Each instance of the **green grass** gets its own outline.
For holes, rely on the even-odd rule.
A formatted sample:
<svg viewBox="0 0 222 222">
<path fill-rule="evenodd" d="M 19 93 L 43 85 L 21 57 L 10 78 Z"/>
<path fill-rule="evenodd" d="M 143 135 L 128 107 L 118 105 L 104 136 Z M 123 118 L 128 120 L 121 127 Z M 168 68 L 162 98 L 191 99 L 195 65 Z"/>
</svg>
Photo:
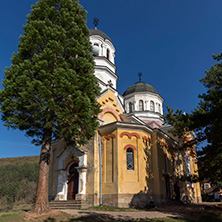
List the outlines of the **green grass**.
<svg viewBox="0 0 222 222">
<path fill-rule="evenodd" d="M 0 221 L 3 222 L 16 222 L 14 221 L 18 222 L 21 221 L 21 217 L 22 213 L 25 213 L 21 211 L 19 211 L 13 212 L 12 211 L 8 212 L 0 213 Z"/>
<path fill-rule="evenodd" d="M 135 212 L 140 211 L 142 210 L 131 208 L 121 208 L 115 207 L 97 206 L 95 207 L 91 207 L 87 209 L 83 209 L 83 210 L 87 210 L 100 211 L 110 211 L 114 212 L 112 211 L 117 212 Z"/>
</svg>

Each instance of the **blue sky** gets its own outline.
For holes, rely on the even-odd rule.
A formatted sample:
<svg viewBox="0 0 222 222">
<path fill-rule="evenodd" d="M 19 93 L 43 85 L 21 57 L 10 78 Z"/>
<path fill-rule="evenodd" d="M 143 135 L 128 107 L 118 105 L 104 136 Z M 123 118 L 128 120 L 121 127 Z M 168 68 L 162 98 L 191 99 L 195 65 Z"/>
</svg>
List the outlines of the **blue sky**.
<svg viewBox="0 0 222 222">
<path fill-rule="evenodd" d="M 138 81 L 137 72 L 143 72 L 142 80 L 154 86 L 160 94 L 165 100 L 164 104 L 169 106 L 175 109 L 179 108 L 189 113 L 198 103 L 198 95 L 206 90 L 198 80 L 205 75 L 204 71 L 209 69 L 214 62 L 211 55 L 221 53 L 222 47 L 222 15 L 221 11 L 222 5 L 222 0 L 154 0 L 114 0 L 110 1 L 98 0 L 80 0 L 80 2 L 88 12 L 87 18 L 88 28 L 94 28 L 92 19 L 96 16 L 100 19 L 98 28 L 106 33 L 113 41 L 116 51 L 116 57 L 117 75 L 119 76 L 118 89 L 120 93 L 124 92 L 128 86 Z M 0 81 L 4 78 L 3 70 L 6 66 L 10 66 L 10 60 L 12 53 L 17 51 L 17 46 L 19 41 L 19 37 L 23 32 L 22 26 L 26 24 L 26 15 L 30 12 L 31 6 L 36 0 L 9 0 L 2 3 L 0 9 Z M 16 130 L 8 130 L 4 127 L 2 122 L 0 122 L 0 157 L 8 157 L 32 155 L 39 155 L 40 148 L 30 144 L 30 139 L 25 137 L 23 133 Z"/>
</svg>

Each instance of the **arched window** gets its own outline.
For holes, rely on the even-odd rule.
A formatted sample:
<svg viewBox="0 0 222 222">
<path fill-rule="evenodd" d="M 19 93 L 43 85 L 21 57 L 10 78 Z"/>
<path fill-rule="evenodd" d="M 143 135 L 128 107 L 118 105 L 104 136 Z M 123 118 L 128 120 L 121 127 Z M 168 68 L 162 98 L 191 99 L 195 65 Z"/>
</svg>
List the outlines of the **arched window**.
<svg viewBox="0 0 222 222">
<path fill-rule="evenodd" d="M 130 113 L 133 112 L 134 108 L 134 105 L 131 101 L 129 104 L 129 111 Z"/>
<path fill-rule="evenodd" d="M 161 112 L 161 106 L 162 105 L 158 104 L 158 110 L 160 114 Z"/>
<path fill-rule="evenodd" d="M 150 111 L 155 111 L 154 102 L 152 101 L 150 101 Z"/>
<path fill-rule="evenodd" d="M 92 52 L 94 56 L 98 56 L 99 55 L 100 47 L 99 49 L 99 44 L 98 43 L 94 43 L 92 47 Z"/>
<path fill-rule="evenodd" d="M 134 170 L 134 153 L 132 148 L 128 148 L 126 152 L 127 164 L 127 170 Z"/>
<path fill-rule="evenodd" d="M 144 111 L 144 105 L 143 100 L 139 100 L 139 111 Z"/>
<path fill-rule="evenodd" d="M 106 56 L 109 61 L 110 59 L 110 52 L 108 48 L 107 51 L 107 56 Z"/>
</svg>

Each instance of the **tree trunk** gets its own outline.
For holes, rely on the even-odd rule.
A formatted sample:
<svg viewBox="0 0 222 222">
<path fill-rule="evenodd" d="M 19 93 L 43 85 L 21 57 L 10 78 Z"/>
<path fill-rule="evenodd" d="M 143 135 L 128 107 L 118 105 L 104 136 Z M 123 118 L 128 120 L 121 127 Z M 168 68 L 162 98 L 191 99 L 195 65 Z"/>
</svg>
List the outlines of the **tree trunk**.
<svg viewBox="0 0 222 222">
<path fill-rule="evenodd" d="M 39 165 L 38 182 L 37 184 L 36 197 L 33 210 L 36 213 L 40 213 L 49 210 L 48 193 L 49 172 L 50 149 L 51 148 L 52 134 L 51 130 L 47 129 L 45 129 L 44 132 L 42 145 L 41 150 Z"/>
</svg>

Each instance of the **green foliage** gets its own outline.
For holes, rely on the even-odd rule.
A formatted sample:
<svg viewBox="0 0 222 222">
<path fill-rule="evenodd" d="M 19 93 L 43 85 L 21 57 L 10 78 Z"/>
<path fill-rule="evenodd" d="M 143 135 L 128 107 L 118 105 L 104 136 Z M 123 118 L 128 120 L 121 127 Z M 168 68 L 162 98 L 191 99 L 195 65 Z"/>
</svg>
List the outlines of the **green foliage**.
<svg viewBox="0 0 222 222">
<path fill-rule="evenodd" d="M 192 130 L 196 133 L 197 137 L 197 141 L 194 141 L 194 143 L 203 141 L 207 141 L 207 145 L 203 149 L 198 152 L 199 158 L 199 165 L 200 179 L 209 178 L 213 183 L 217 183 L 218 181 L 222 181 L 222 167 L 221 163 L 222 159 L 222 138 L 221 136 L 222 126 L 222 63 L 222 54 L 217 56 L 213 55 L 213 57 L 217 62 L 209 69 L 211 70 L 205 72 L 206 76 L 199 81 L 203 83 L 207 90 L 207 92 L 199 95 L 200 100 L 199 105 L 191 114 L 182 115 L 182 111 L 177 111 L 174 113 L 173 109 L 167 108 L 168 112 L 165 117 L 169 124 L 173 125 L 174 129 L 173 132 L 180 136 L 187 130 Z"/>
<path fill-rule="evenodd" d="M 2 116 L 5 126 L 25 131 L 27 136 L 33 137 L 33 142 L 41 144 L 46 131 L 51 134 L 54 138 L 63 137 L 68 144 L 79 145 L 84 144 L 94 135 L 94 131 L 97 126 L 97 116 L 100 109 L 95 97 L 99 95 L 99 89 L 97 81 L 94 75 L 94 65 L 93 58 L 91 54 L 91 44 L 89 41 L 89 33 L 86 23 L 86 11 L 79 5 L 78 0 L 40 0 L 32 8 L 31 14 L 27 16 L 27 23 L 24 27 L 24 34 L 20 37 L 20 41 L 18 47 L 18 52 L 13 54 L 12 60 L 12 65 L 5 72 L 5 78 L 3 82 L 4 89 L 0 90 L 0 100 Z"/>
<path fill-rule="evenodd" d="M 38 174 L 38 157 L 25 157 L 19 158 L 8 158 L 0 159 L 0 200 L 2 204 L 13 203 L 20 201 L 27 203 L 33 202 L 34 198 L 35 190 Z M 35 161 L 32 160 L 35 159 Z"/>
</svg>

